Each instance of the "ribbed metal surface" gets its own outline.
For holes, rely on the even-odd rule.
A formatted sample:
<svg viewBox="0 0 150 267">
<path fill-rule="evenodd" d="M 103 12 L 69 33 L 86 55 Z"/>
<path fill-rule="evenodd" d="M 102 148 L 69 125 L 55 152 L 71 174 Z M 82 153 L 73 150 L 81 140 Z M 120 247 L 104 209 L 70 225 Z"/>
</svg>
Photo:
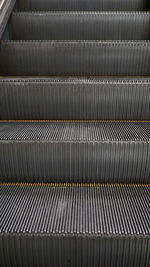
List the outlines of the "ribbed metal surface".
<svg viewBox="0 0 150 267">
<path fill-rule="evenodd" d="M 54 122 L 52 123 L 0 123 L 0 181 L 32 181 L 67 182 L 90 182 L 135 183 L 149 183 L 150 175 L 150 123 L 84 123 Z"/>
<path fill-rule="evenodd" d="M 1 233 L 36 233 L 67 234 L 102 235 L 150 235 L 149 220 L 149 210 L 148 210 L 150 191 L 150 187 L 130 186 L 121 187 L 105 186 L 93 187 L 83 186 L 65 187 L 31 186 L 21 186 L 1 185 L 0 190 L 2 207 L 1 214 Z"/>
<path fill-rule="evenodd" d="M 148 122 L 101 122 L 99 123 L 93 122 L 38 122 L 40 123 L 34 122 L 11 122 L 13 123 L 6 122 L 2 122 L 0 125 L 0 141 L 6 140 L 27 141 L 46 141 L 50 142 L 54 141 L 61 142 L 84 142 L 113 142 L 117 141 L 124 142 L 142 142 L 142 141 L 146 142 L 150 141 L 150 123 Z"/>
<path fill-rule="evenodd" d="M 108 10 L 115 11 L 119 11 L 117 10 L 124 11 L 134 11 L 139 10 L 137 11 L 145 10 L 149 10 L 149 1 L 145 0 L 98 0 L 71 0 L 73 1 L 67 0 L 50 0 L 52 1 L 46 0 L 29 0 L 23 1 L 25 0 L 19 0 L 19 8 L 22 10 L 38 10 L 36 11 L 42 10 L 46 11 L 49 10 L 53 10 L 57 11 L 58 10 L 62 11 L 71 10 L 77 10 L 79 11 L 84 10 L 82 11 L 87 10 L 91 11 L 93 10 L 98 11 L 96 10 L 102 11 L 100 10 L 110 11 Z"/>
<path fill-rule="evenodd" d="M 60 12 L 25 12 L 17 13 L 13 13 L 11 23 L 12 35 L 12 39 L 17 40 L 40 40 L 38 39 L 45 40 L 149 40 L 150 38 L 149 24 L 150 18 L 150 13 L 136 12 L 131 13 L 127 12 Z"/>
<path fill-rule="evenodd" d="M 116 80 L 112 78 L 100 80 L 98 79 L 84 79 L 86 78 L 66 79 L 61 77 L 59 78 L 54 78 L 40 79 L 38 78 L 0 79 L 0 118 L 3 119 L 100 119 L 135 120 L 150 120 L 150 79 L 145 79 L 141 80 L 125 78 L 125 79 Z"/>
<path fill-rule="evenodd" d="M 133 42 L 127 41 L 92 41 L 63 41 L 1 41 L 0 46 L 0 75 L 22 75 L 32 75 L 85 75 L 150 75 L 150 41 L 137 41 Z"/>
<path fill-rule="evenodd" d="M 150 253 L 149 206 L 149 197 L 150 189 L 147 187 L 64 187 L 20 186 L 1 186 L 0 189 L 2 203 L 1 218 L 0 250 L 1 262 L 1 267 L 16 266 L 26 267 L 37 266 L 43 267 L 48 266 L 56 267 L 61 266 L 75 267 L 79 266 L 85 267 L 90 266 L 97 267 L 101 266 L 106 267 L 118 267 L 122 266 L 145 267 L 149 267 Z"/>
</svg>

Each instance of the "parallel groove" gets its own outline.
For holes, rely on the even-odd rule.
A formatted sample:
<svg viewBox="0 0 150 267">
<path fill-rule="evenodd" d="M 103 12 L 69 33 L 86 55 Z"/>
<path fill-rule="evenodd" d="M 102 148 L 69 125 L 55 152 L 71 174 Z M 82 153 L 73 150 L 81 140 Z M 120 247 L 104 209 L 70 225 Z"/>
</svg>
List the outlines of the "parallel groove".
<svg viewBox="0 0 150 267">
<path fill-rule="evenodd" d="M 0 140 L 3 141 L 11 140 L 22 141 L 45 141 L 54 142 L 52 141 L 61 142 L 82 142 L 86 141 L 93 142 L 139 142 L 150 142 L 150 122 L 145 123 L 135 122 L 130 123 L 126 122 L 103 122 L 99 123 L 93 122 L 89 123 L 85 122 L 60 122 L 55 122 L 42 122 L 38 123 L 34 122 L 29 123 L 21 122 L 4 123 L 0 123 Z"/>
<path fill-rule="evenodd" d="M 17 123 L 0 123 L 0 147 L 1 151 L 0 158 L 0 180 L 4 182 L 52 182 L 56 183 L 61 182 L 78 183 L 149 183 L 150 175 L 150 168 L 149 164 L 150 156 L 150 123 L 136 122 L 105 122 L 101 123 L 71 122 L 59 122 Z"/>
<path fill-rule="evenodd" d="M 96 79 L 87 79 L 83 78 L 77 79 L 65 79 L 61 78 L 48 78 L 43 79 L 36 78 L 4 79 L 0 79 L 0 119 L 5 120 L 13 120 L 17 119 L 21 120 L 28 119 L 34 119 L 38 120 L 43 119 L 82 119 L 86 120 L 90 119 L 121 120 L 150 120 L 150 83 L 149 79 L 125 79 L 115 80 L 112 78 L 102 80 Z"/>
<path fill-rule="evenodd" d="M 106 12 L 13 12 L 11 20 L 11 36 L 13 40 L 80 40 L 149 40 L 150 38 L 149 28 L 150 14 L 149 12 Z"/>
<path fill-rule="evenodd" d="M 149 222 L 150 208 L 149 202 L 150 196 L 150 85 L 149 77 L 150 73 L 150 42 L 149 23 L 150 13 L 136 12 L 125 13 L 125 11 L 150 11 L 150 3 L 145 0 L 39 0 L 19 0 L 17 4 L 21 10 L 29 10 L 29 13 L 13 13 L 12 20 L 12 39 L 36 39 L 40 41 L 0 41 L 0 75 L 7 76 L 0 79 L 0 120 L 0 151 L 0 267 L 7 267 L 101 267 L 150 267 L 150 226 Z M 102 76 L 99 78 L 46 78 L 53 75 L 60 76 Z M 31 13 L 32 10 L 70 10 L 79 12 L 44 12 Z M 124 11 L 122 12 L 91 12 L 93 10 Z M 8 13 L 0 29 L 1 33 L 8 18 Z M 13 76 L 26 76 L 26 78 L 10 78 Z M 69 39 L 79 41 L 60 41 Z M 85 41 L 100 39 L 104 41 Z M 90 12 L 80 12 L 88 9 Z M 127 41 L 112 41 L 117 39 Z"/>
<path fill-rule="evenodd" d="M 31 186 L 33 187 L 25 186 L 2 185 L 0 189 L 3 205 L 1 213 L 1 233 L 30 233 L 69 234 L 108 235 L 150 235 L 149 223 L 148 198 L 150 191 L 149 187 L 133 187 L 135 186 L 117 187 L 104 186 L 98 187 L 91 187 L 87 186 L 83 187 L 63 187 Z M 78 217 L 72 218 L 71 211 L 77 215 Z M 105 228 L 101 228 L 104 224 Z M 19 215 L 21 211 L 22 216 Z"/>
<path fill-rule="evenodd" d="M 113 75 L 146 76 L 150 75 L 150 41 L 67 41 L 1 41 L 0 46 L 0 74 L 6 76 L 21 76 L 32 75 L 30 76 L 43 75 L 47 76 L 52 75 L 69 75 L 73 76 L 80 75 Z"/>
<path fill-rule="evenodd" d="M 148 267 L 150 258 L 150 248 L 149 209 L 149 197 L 150 189 L 147 187 L 111 187 L 107 186 L 95 187 L 68 187 L 24 186 L 2 185 L 0 189 L 2 203 L 1 218 L 0 250 L 1 266 L 6 267 L 17 266 L 26 267 L 39 266 L 37 267 L 51 266 L 56 267 L 60 266 L 65 267 L 90 267 L 91 263 L 95 267 L 118 267 L 122 266 L 126 267 L 130 266 L 137 267 Z"/>
</svg>

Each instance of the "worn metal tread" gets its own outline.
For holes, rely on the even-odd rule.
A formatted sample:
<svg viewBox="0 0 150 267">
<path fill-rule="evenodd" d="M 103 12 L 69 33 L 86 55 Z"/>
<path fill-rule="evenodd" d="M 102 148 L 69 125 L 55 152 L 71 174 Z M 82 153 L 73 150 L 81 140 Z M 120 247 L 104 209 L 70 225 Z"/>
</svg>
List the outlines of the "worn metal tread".
<svg viewBox="0 0 150 267">
<path fill-rule="evenodd" d="M 111 78 L 92 79 L 80 78 L 65 78 L 61 77 L 57 78 L 29 78 L 6 78 L 0 78 L 0 119 L 4 120 L 19 119 L 80 119 L 127 120 L 150 120 L 150 79 L 124 78 L 117 79 Z"/>
<path fill-rule="evenodd" d="M 150 122 L 92 122 L 35 122 L 0 122 L 0 180 L 3 181 L 15 182 L 19 181 L 38 182 L 83 182 L 138 183 L 149 183 L 150 175 L 149 161 L 150 161 Z"/>
<path fill-rule="evenodd" d="M 17 266 L 32 267 L 33 263 L 41 267 L 48 266 L 59 267 L 57 266 L 84 267 L 90 267 L 92 262 L 93 267 L 103 266 L 104 267 L 121 267 L 123 262 L 125 267 L 131 266 L 136 267 L 149 267 L 150 251 L 149 210 L 149 199 L 150 187 L 127 187 L 112 187 L 108 186 L 94 187 L 83 186 L 70 187 L 26 186 L 12 186 L 0 185 L 0 190 L 2 206 L 1 214 L 0 253 L 2 267 Z"/>
<path fill-rule="evenodd" d="M 135 76 L 150 76 L 150 41 L 0 41 L 0 75 L 9 76 L 33 76 L 68 75 L 74 76 L 81 75 L 102 75 L 106 76 L 110 75 Z"/>
<path fill-rule="evenodd" d="M 20 11 L 21 10 L 29 11 L 32 10 L 41 11 L 41 10 L 45 11 L 50 10 L 58 11 L 56 10 L 64 11 L 68 10 L 77 11 L 93 11 L 91 10 L 100 11 L 129 11 L 137 11 L 150 10 L 149 1 L 145 0 L 125 0 L 127 1 L 121 0 L 98 0 L 100 1 L 95 0 L 89 1 L 91 0 L 71 0 L 73 1 L 67 0 L 50 0 L 52 1 L 46 0 L 29 0 L 23 1 L 25 0 L 19 0 L 18 2 Z"/>
<path fill-rule="evenodd" d="M 11 35 L 12 39 L 17 40 L 83 40 L 149 40 L 150 38 L 149 26 L 150 16 L 150 12 L 13 12 L 11 20 Z"/>
</svg>

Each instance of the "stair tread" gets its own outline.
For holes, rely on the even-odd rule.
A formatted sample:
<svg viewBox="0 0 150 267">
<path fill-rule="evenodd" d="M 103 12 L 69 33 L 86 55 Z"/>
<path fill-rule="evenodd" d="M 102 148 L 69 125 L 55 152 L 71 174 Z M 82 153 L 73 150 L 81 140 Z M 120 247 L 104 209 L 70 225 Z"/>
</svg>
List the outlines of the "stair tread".
<svg viewBox="0 0 150 267">
<path fill-rule="evenodd" d="M 2 198 L 1 223 L 1 233 L 34 233 L 69 234 L 73 234 L 96 235 L 97 238 L 100 235 L 149 235 L 149 213 L 148 209 L 150 188 L 140 186 L 136 187 L 132 186 L 119 187 L 105 186 L 96 187 L 80 186 L 67 187 L 59 186 L 24 186 L 2 185 L 0 188 Z"/>
<path fill-rule="evenodd" d="M 1 227 L 0 244 L 1 260 L 2 266 L 24 266 L 33 267 L 33 265 L 43 267 L 48 266 L 59 267 L 57 266 L 82 267 L 97 267 L 101 266 L 106 267 L 134 266 L 139 267 L 149 267 L 149 198 L 150 188 L 147 186 L 107 186 L 109 185 L 92 186 L 42 185 L 0 185 L 0 192 L 2 204 L 1 215 Z"/>
<path fill-rule="evenodd" d="M 150 39 L 149 26 L 150 12 L 85 12 L 13 12 L 11 20 L 11 32 L 12 39 L 17 40 L 21 39 L 25 40 L 90 40 L 146 40 Z"/>
<path fill-rule="evenodd" d="M 150 142 L 150 122 L 71 122 L 67 122 L 10 122 L 0 122 L 0 141 L 5 141 L 9 140 L 26 142 L 27 141 L 38 141 L 61 142 L 122 142 Z"/>
</svg>

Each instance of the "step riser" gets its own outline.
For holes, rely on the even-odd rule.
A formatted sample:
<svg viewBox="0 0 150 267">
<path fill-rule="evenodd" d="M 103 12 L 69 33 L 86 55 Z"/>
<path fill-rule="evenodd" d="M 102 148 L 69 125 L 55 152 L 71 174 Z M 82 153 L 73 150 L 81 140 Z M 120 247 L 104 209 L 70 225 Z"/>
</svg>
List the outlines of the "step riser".
<svg viewBox="0 0 150 267">
<path fill-rule="evenodd" d="M 150 112 L 149 108 L 150 96 L 150 81 L 144 81 L 124 80 L 116 81 L 109 79 L 104 81 L 80 79 L 78 80 L 65 80 L 60 78 L 55 80 L 46 79 L 42 81 L 29 79 L 23 80 L 7 80 L 9 79 L 0 80 L 0 119 L 4 120 L 15 119 L 29 119 L 33 120 L 46 119 L 81 119 L 124 120 L 150 120 Z"/>
<path fill-rule="evenodd" d="M 6 41 L 0 43 L 0 74 L 9 76 L 16 75 L 25 76 L 34 75 L 132 75 L 150 75 L 150 42 L 49 42 L 33 42 L 4 42 Z"/>
<path fill-rule="evenodd" d="M 22 10 L 45 10 L 43 11 L 52 10 L 56 11 L 59 10 L 61 11 L 72 10 L 82 11 L 87 10 L 93 10 L 98 11 L 96 10 L 103 11 L 101 10 L 108 11 L 132 11 L 149 10 L 149 5 L 148 1 L 144 0 L 125 0 L 127 1 L 121 0 L 91 0 L 71 0 L 73 1 L 67 0 L 50 0 L 52 1 L 46 0 L 29 0 L 23 1 L 25 0 L 19 0 L 19 8 Z"/>
<path fill-rule="evenodd" d="M 91 262 L 93 267 L 100 267 L 98 266 L 108 267 L 113 266 L 118 267 L 122 266 L 127 267 L 131 266 L 136 267 L 149 267 L 149 253 L 150 242 L 148 237 L 118 237 L 83 237 L 85 236 L 77 237 L 76 236 L 70 237 L 71 236 L 65 237 L 40 235 L 36 234 L 25 235 L 21 234 L 9 235 L 8 234 L 0 236 L 0 248 L 3 248 L 1 261 L 2 263 L 2 267 L 23 266 L 28 267 L 33 267 L 33 261 L 38 266 L 43 267 L 48 266 L 59 267 L 57 266 L 66 267 L 66 266 L 73 267 L 91 267 Z M 24 265 L 20 264 L 24 261 Z"/>
<path fill-rule="evenodd" d="M 77 143 L 73 142 L 55 143 L 44 142 L 40 143 L 35 141 L 18 143 L 20 142 L 11 141 L 7 142 L 4 141 L 0 143 L 0 180 L 4 182 L 10 181 L 19 182 L 65 182 L 80 182 L 114 183 L 149 183 L 150 175 L 149 177 L 150 147 L 150 143 Z"/>
<path fill-rule="evenodd" d="M 131 183 L 148 183 L 149 178 L 150 146 L 150 124 L 145 122 L 99 122 L 101 123 L 89 122 L 28 122 L 11 122 L 0 122 L 0 177 L 1 181 L 14 181 L 61 182 L 89 182 Z"/>
<path fill-rule="evenodd" d="M 17 40 L 40 40 L 38 39 L 45 40 L 146 40 L 150 39 L 149 25 L 150 17 L 149 13 L 143 14 L 145 13 L 53 13 L 13 13 L 11 23 L 12 35 L 12 39 Z"/>
</svg>

